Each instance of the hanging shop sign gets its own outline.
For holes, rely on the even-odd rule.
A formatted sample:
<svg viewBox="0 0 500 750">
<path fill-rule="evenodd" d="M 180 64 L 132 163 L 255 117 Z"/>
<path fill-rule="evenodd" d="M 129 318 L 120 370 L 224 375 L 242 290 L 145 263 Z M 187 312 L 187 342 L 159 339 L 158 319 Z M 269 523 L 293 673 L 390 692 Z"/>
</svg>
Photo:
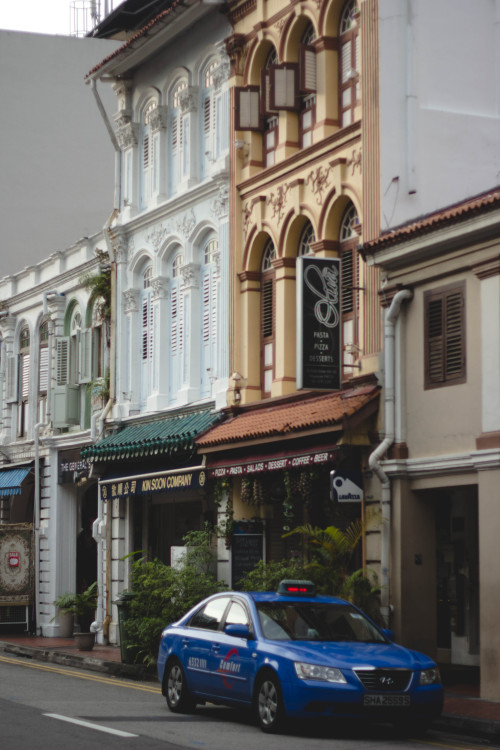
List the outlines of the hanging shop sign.
<svg viewBox="0 0 500 750">
<path fill-rule="evenodd" d="M 99 483 L 103 500 L 108 500 L 135 495 L 176 492 L 177 491 L 203 489 L 206 481 L 206 471 L 201 467 L 191 467 L 181 470 L 174 470 L 156 473 L 100 480 Z"/>
<path fill-rule="evenodd" d="M 91 465 L 88 461 L 82 460 L 80 448 L 72 450 L 59 452 L 58 473 L 58 484 L 77 484 L 88 479 L 90 475 Z"/>
<path fill-rule="evenodd" d="M 288 470 L 290 469 L 310 467 L 326 463 L 333 461 L 336 455 L 335 451 L 323 451 L 315 453 L 282 456 L 275 456 L 263 458 L 253 458 L 236 463 L 226 463 L 220 466 L 209 466 L 207 470 L 210 478 L 221 478 L 235 476 L 244 476 L 257 473 Z"/>
<path fill-rule="evenodd" d="M 326 389 L 337 390 L 341 388 L 341 359 L 340 262 L 339 258 L 321 258 L 301 256 L 297 260 L 296 274 L 297 304 L 297 389 Z"/>
<path fill-rule="evenodd" d="M 362 502 L 364 495 L 362 487 L 362 479 L 361 474 L 341 472 L 335 470 L 330 473 L 331 498 L 333 502 Z"/>
</svg>

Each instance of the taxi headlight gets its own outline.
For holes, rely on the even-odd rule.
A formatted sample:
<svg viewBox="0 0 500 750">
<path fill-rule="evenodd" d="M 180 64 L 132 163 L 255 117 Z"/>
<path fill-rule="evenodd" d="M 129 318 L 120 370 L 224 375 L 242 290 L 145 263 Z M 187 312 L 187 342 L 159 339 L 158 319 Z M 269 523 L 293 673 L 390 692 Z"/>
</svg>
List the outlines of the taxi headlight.
<svg viewBox="0 0 500 750">
<path fill-rule="evenodd" d="M 333 683 L 345 683 L 347 682 L 341 671 L 337 668 L 300 662 L 294 662 L 295 670 L 299 679 L 304 679 L 320 681 L 325 681 Z"/>
<path fill-rule="evenodd" d="M 426 685 L 437 684 L 441 682 L 439 669 L 436 667 L 432 667 L 434 668 L 427 669 L 420 672 L 420 685 Z"/>
</svg>

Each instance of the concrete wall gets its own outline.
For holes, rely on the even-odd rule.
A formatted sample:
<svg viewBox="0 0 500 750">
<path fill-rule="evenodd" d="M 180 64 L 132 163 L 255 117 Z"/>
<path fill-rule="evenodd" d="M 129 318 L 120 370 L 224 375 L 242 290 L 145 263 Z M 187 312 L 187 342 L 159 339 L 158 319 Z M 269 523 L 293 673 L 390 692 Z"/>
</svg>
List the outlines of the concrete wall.
<svg viewBox="0 0 500 750">
<path fill-rule="evenodd" d="M 0 134 L 0 182 L 2 197 L 0 204 L 0 278 L 46 258 L 51 253 L 62 250 L 84 236 L 89 236 L 100 230 L 113 207 L 114 151 L 91 92 L 83 80 L 88 71 L 118 46 L 118 42 L 0 31 Z M 104 92 L 105 102 L 113 100 L 112 92 Z"/>
<path fill-rule="evenodd" d="M 381 228 L 385 230 L 488 189 L 500 182 L 499 82 L 500 78 L 500 3 L 496 0 L 401 0 L 380 0 L 380 82 L 381 134 Z"/>
</svg>

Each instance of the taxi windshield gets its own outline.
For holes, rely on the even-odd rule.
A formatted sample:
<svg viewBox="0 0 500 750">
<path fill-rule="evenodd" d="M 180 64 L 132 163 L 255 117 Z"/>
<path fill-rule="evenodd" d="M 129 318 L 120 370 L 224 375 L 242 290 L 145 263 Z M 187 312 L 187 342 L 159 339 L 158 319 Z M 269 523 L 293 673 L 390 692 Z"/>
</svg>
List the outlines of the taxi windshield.
<svg viewBox="0 0 500 750">
<path fill-rule="evenodd" d="M 273 640 L 305 640 L 337 642 L 343 641 L 381 643 L 387 643 L 386 637 L 360 612 L 349 605 L 307 602 L 261 602 L 257 603 L 259 618 L 264 637 Z"/>
</svg>

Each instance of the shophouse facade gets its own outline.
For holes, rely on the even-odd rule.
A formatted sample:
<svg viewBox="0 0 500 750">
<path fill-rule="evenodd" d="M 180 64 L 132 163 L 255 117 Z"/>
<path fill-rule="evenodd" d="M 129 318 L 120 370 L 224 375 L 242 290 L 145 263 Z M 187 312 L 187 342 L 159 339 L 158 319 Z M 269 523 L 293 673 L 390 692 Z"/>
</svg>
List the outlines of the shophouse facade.
<svg viewBox="0 0 500 750">
<path fill-rule="evenodd" d="M 204 521 L 216 519 L 208 498 L 201 458 L 196 455 L 193 438 L 215 423 L 226 400 L 229 371 L 229 62 L 223 41 L 232 30 L 219 4 L 197 1 L 184 4 L 172 2 L 141 30 L 129 37 L 122 47 L 90 72 L 86 80 L 98 97 L 102 87 L 111 85 L 116 95 L 116 113 L 104 116 L 116 151 L 119 201 L 109 229 L 115 285 L 116 334 L 114 348 L 112 408 L 106 416 L 107 436 L 82 452 L 98 475 L 101 489 L 98 516 L 109 536 L 99 540 L 107 563 L 100 582 L 101 596 L 99 618 L 111 625 L 104 633 L 116 643 L 117 609 L 112 603 L 129 583 L 129 562 L 122 557 L 135 550 L 145 550 L 170 564 L 187 531 L 203 527 Z"/>
<path fill-rule="evenodd" d="M 379 0 L 379 58 L 380 84 L 378 102 L 380 172 L 374 187 L 380 196 L 377 219 L 375 204 L 365 202 L 365 221 L 379 223 L 382 236 L 365 238 L 363 252 L 367 264 L 381 269 L 380 299 L 385 312 L 383 375 L 381 381 L 385 393 L 381 424 L 382 443 L 372 459 L 372 468 L 380 475 L 387 506 L 392 510 L 390 545 L 390 599 L 393 627 L 399 640 L 436 656 L 440 662 L 479 668 L 482 697 L 498 699 L 497 642 L 493 611 L 499 604 L 492 568 L 497 522 L 493 501 L 498 470 L 498 327 L 497 166 L 499 101 L 495 93 L 499 79 L 498 40 L 499 3 L 412 2 L 404 3 Z"/>
<path fill-rule="evenodd" d="M 376 161 L 364 144 L 373 138 L 373 110 L 371 87 L 376 75 L 377 25 L 373 2 L 333 2 L 309 3 L 229 3 L 229 17 L 235 31 L 226 43 L 231 62 L 231 181 L 230 185 L 231 279 L 230 379 L 226 420 L 196 440 L 199 453 L 205 455 L 209 480 L 217 483 L 227 502 L 220 505 L 219 524 L 232 523 L 234 535 L 219 547 L 219 574 L 233 585 L 259 559 L 278 560 L 300 554 L 299 537 L 282 538 L 285 532 L 304 522 L 318 526 L 343 525 L 362 515 L 372 531 L 359 560 L 380 573 L 380 528 L 370 520 L 376 516 L 370 484 L 379 480 L 367 475 L 368 457 L 376 442 L 379 390 L 376 374 L 381 343 L 377 269 L 369 269 L 356 251 L 364 236 L 363 193 Z M 357 490 L 340 498 L 330 487 L 332 471 Z M 311 292 L 316 314 L 311 313 L 305 298 Z M 375 236 L 379 228 L 368 230 L 368 237 Z"/>
<path fill-rule="evenodd" d="M 2 367 L 1 387 L 0 516 L 0 542 L 2 549 L 0 608 L 2 625 L 17 624 L 46 636 L 58 636 L 59 626 L 53 601 L 62 593 L 83 590 L 97 578 L 98 552 L 92 537 L 92 524 L 97 515 L 98 480 L 91 477 L 90 467 L 80 456 L 81 448 L 97 437 L 100 428 L 99 417 L 107 400 L 109 381 L 110 352 L 109 275 L 110 271 L 104 236 L 100 233 L 0 281 L 2 308 L 0 320 Z M 92 281 L 100 281 L 100 293 Z"/>
</svg>

